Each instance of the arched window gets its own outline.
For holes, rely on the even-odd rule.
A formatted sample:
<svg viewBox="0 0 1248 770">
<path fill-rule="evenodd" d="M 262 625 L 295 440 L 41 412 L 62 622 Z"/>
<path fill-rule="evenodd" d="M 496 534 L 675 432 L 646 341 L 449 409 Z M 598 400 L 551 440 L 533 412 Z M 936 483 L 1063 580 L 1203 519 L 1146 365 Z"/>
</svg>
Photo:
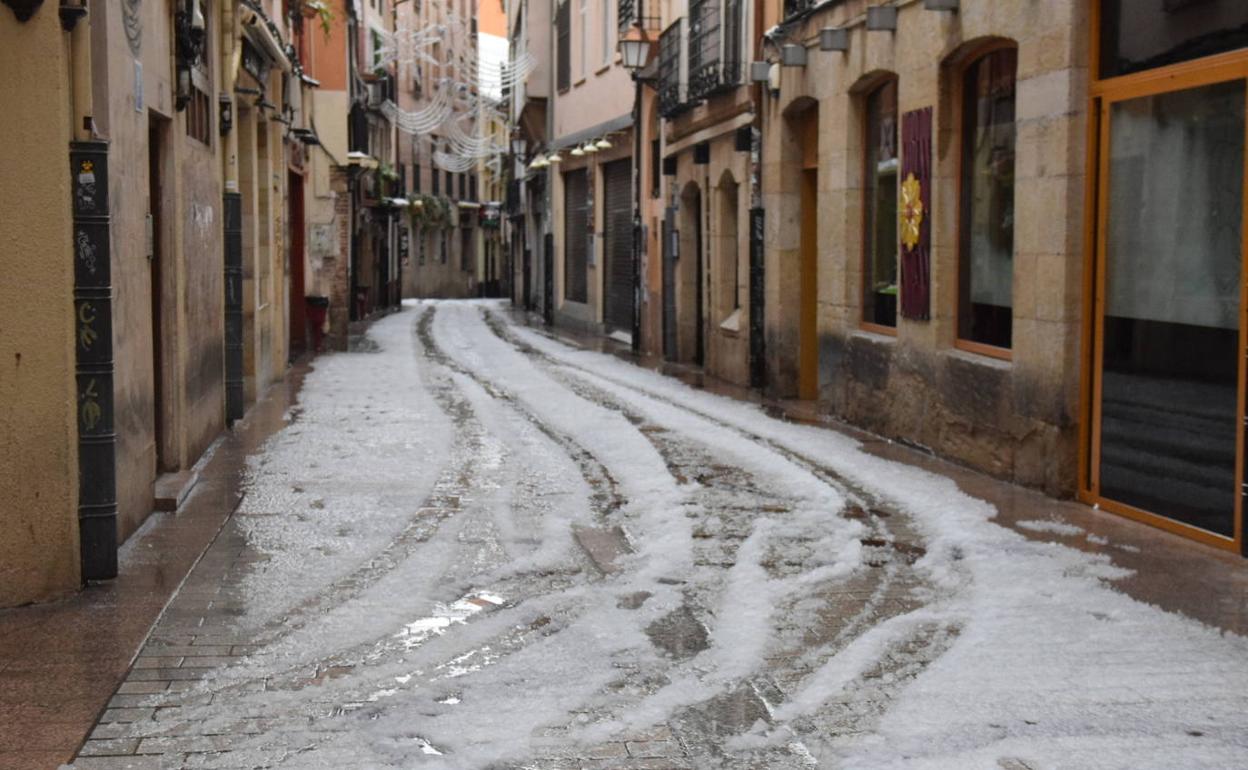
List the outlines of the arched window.
<svg viewBox="0 0 1248 770">
<path fill-rule="evenodd" d="M 965 68 L 962 78 L 961 171 L 958 339 L 1007 351 L 1011 346 L 1013 299 L 1013 265 L 1015 130 L 1015 84 L 1017 53 L 1013 47 L 1001 47 L 984 54 Z"/>
<path fill-rule="evenodd" d="M 891 328 L 896 326 L 898 290 L 898 133 L 897 80 L 890 78 L 867 94 L 865 99 L 864 174 L 864 258 L 862 320 L 865 324 Z"/>
</svg>

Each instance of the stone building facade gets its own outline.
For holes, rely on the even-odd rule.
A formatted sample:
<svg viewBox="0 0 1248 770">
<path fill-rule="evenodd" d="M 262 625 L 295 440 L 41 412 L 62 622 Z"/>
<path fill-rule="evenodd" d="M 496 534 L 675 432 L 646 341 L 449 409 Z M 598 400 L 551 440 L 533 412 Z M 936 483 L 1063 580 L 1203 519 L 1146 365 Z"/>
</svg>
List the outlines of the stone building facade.
<svg viewBox="0 0 1248 770">
<path fill-rule="evenodd" d="M 4 176 L 0 189 L 23 220 L 6 222 L 4 231 L 15 247 L 1 252 L 7 299 L 0 337 L 14 376 L 2 378 L 0 485 L 16 504 L 0 508 L 0 524 L 16 535 L 0 566 L 0 606 L 53 598 L 76 589 L 83 581 L 115 576 L 118 546 L 157 508 L 174 509 L 194 485 L 194 466 L 218 435 L 285 372 L 291 348 L 290 265 L 302 265 L 302 231 L 288 192 L 304 155 L 296 130 L 306 130 L 299 59 L 288 45 L 297 32 L 281 3 L 191 0 L 168 3 L 123 0 L 62 7 L 0 8 L 5 103 L 29 106 L 0 117 Z M 38 265 L 39 280 L 21 282 L 27 265 Z M 21 77 L 30 62 L 39 62 L 40 72 Z"/>
<path fill-rule="evenodd" d="M 740 0 L 697 0 L 684 9 L 670 3 L 669 10 L 688 12 L 666 18 L 658 46 L 657 109 L 664 122 L 661 153 L 665 166 L 660 196 L 665 205 L 664 228 L 670 237 L 659 256 L 662 336 L 661 351 L 666 360 L 697 366 L 711 376 L 737 385 L 750 386 L 750 220 L 759 190 L 759 169 L 754 163 L 756 115 L 753 92 L 746 82 L 754 28 L 754 3 Z"/>
<path fill-rule="evenodd" d="M 809 9 L 770 7 L 778 23 L 764 112 L 763 187 L 767 240 L 766 346 L 769 390 L 780 397 L 817 398 L 829 412 L 882 434 L 904 440 L 1014 481 L 1069 495 L 1075 487 L 1081 303 L 1088 29 L 1087 11 L 1082 3 L 967 2 L 956 13 L 926 9 L 923 3 L 879 4 L 849 1 Z M 995 142 L 987 170 L 966 171 L 983 142 Z M 820 50 L 822 29 L 837 30 L 837 50 Z M 917 225 L 913 248 L 906 247 L 906 205 Z M 968 142 L 968 120 L 978 120 L 979 135 Z"/>
</svg>

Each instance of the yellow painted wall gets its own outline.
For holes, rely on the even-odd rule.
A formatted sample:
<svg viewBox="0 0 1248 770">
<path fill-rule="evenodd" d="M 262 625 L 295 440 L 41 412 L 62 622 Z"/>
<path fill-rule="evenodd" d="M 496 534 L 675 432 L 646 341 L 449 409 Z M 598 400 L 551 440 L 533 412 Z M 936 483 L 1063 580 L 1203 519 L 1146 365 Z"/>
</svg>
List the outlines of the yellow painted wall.
<svg viewBox="0 0 1248 770">
<path fill-rule="evenodd" d="M 74 591 L 79 584 L 76 427 L 74 419 L 71 224 L 68 154 L 70 117 L 68 81 L 68 36 L 62 33 L 54 6 L 47 5 L 28 22 L 19 24 L 6 6 L 0 10 L 0 105 L 0 176 L 0 532 L 0 607 L 53 598 Z"/>
</svg>

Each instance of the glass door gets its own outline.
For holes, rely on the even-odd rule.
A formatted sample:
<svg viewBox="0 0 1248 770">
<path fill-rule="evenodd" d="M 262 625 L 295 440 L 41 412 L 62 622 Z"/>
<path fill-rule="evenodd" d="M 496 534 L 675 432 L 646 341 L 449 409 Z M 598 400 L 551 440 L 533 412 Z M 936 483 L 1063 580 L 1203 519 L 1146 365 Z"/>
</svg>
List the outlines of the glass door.
<svg viewBox="0 0 1248 770">
<path fill-rule="evenodd" d="M 1242 430 L 1244 203 L 1247 82 L 1240 71 L 1232 80 L 1223 72 L 1138 83 L 1118 93 L 1108 92 L 1101 98 L 1093 391 L 1092 487 L 1104 507 L 1230 548 L 1239 540 Z"/>
</svg>

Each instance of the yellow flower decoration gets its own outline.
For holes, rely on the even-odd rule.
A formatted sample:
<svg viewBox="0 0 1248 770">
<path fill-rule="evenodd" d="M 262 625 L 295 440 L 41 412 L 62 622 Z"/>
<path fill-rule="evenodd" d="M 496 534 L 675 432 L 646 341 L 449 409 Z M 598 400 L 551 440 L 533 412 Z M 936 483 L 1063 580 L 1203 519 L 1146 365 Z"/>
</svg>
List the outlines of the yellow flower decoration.
<svg viewBox="0 0 1248 770">
<path fill-rule="evenodd" d="M 901 242 L 909 249 L 914 249 L 919 242 L 924 214 L 924 209 L 922 201 L 922 188 L 920 183 L 913 173 L 909 173 L 901 186 L 901 205 L 900 209 Z"/>
<path fill-rule="evenodd" d="M 81 168 L 82 172 L 87 173 L 92 172 L 94 164 L 91 160 L 86 160 L 81 163 Z"/>
</svg>

